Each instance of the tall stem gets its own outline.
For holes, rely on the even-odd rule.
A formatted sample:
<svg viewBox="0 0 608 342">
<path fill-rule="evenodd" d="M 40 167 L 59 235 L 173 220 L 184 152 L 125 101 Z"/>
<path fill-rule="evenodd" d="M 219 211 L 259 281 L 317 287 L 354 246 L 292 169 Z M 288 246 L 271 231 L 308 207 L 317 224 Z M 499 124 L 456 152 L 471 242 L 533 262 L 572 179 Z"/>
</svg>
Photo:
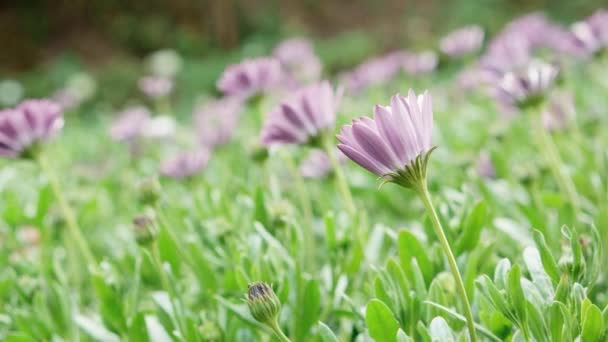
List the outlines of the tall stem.
<svg viewBox="0 0 608 342">
<path fill-rule="evenodd" d="M 269 322 L 269 325 L 277 337 L 281 342 L 291 342 L 291 341 L 283 332 L 280 328 L 276 320 L 272 320 L 274 321 Z"/>
<path fill-rule="evenodd" d="M 451 248 L 433 205 L 427 188 L 426 181 L 422 180 L 421 186 L 417 189 L 420 196 L 431 219 L 434 229 L 451 269 L 452 274 L 454 278 L 463 303 L 470 339 L 471 342 L 477 342 L 473 315 L 464 284 Z"/>
<path fill-rule="evenodd" d="M 577 217 L 579 217 L 580 211 L 580 206 L 577 193 L 576 188 L 572 180 L 564 171 L 562 167 L 563 163 L 553 140 L 543 125 L 539 117 L 533 117 L 536 127 L 535 134 L 538 147 L 541 153 L 545 156 L 550 169 L 561 192 L 566 195 Z"/>
<path fill-rule="evenodd" d="M 37 157 L 38 163 L 41 169 L 46 176 L 56 199 L 59 205 L 67 225 L 68 231 L 72 239 L 76 244 L 80 252 L 85 259 L 89 267 L 92 267 L 95 272 L 97 269 L 97 263 L 95 258 L 78 224 L 74 213 L 64 196 L 57 178 L 50 168 L 41 152 Z"/>
<path fill-rule="evenodd" d="M 304 215 L 305 223 L 302 230 L 303 234 L 303 244 L 304 249 L 303 253 L 304 257 L 304 265 L 307 265 L 306 269 L 314 269 L 314 241 L 313 216 L 311 202 L 302 177 L 293 159 L 290 154 L 284 152 L 283 156 L 289 170 L 295 182 L 296 190 L 301 203 L 302 210 Z"/>
<path fill-rule="evenodd" d="M 334 170 L 336 182 L 347 210 L 352 217 L 356 217 L 356 207 L 355 207 L 351 192 L 343 172 L 342 167 L 339 162 L 336 154 L 335 147 L 330 137 L 327 136 L 323 138 L 323 146 L 326 152 Z"/>
</svg>

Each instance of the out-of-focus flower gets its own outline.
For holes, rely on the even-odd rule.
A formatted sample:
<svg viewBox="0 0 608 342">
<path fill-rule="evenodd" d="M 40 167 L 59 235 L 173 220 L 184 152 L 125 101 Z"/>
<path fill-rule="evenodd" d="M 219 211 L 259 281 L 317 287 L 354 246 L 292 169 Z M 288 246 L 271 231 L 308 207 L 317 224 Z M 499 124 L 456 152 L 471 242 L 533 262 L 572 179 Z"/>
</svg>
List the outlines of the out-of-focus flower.
<svg viewBox="0 0 608 342">
<path fill-rule="evenodd" d="M 151 98 L 157 98 L 167 96 L 172 91 L 174 84 L 172 79 L 166 77 L 160 76 L 145 76 L 139 80 L 138 85 L 141 91 L 147 96 Z"/>
<path fill-rule="evenodd" d="M 510 72 L 504 75 L 497 89 L 496 97 L 501 101 L 517 106 L 521 108 L 530 105 L 535 105 L 544 99 L 547 92 L 552 86 L 558 74 L 558 70 L 554 65 L 536 61 L 531 63 L 528 67 L 517 72 Z"/>
<path fill-rule="evenodd" d="M 196 127 L 199 140 L 204 146 L 212 147 L 225 144 L 231 140 L 237 125 L 240 112 L 242 109 L 242 101 L 235 97 L 224 97 L 224 98 L 208 102 L 196 109 L 193 114 L 195 126 Z"/>
<path fill-rule="evenodd" d="M 17 231 L 17 237 L 20 242 L 27 246 L 39 246 L 41 238 L 39 229 L 33 226 L 24 226 Z"/>
<path fill-rule="evenodd" d="M 262 57 L 264 58 L 247 59 L 238 64 L 231 65 L 226 68 L 217 83 L 218 89 L 227 95 L 243 97 L 244 98 L 268 91 L 280 85 L 283 80 L 283 76 L 279 62 L 276 58 Z"/>
<path fill-rule="evenodd" d="M 318 80 L 321 74 L 322 65 L 319 59 L 316 55 L 312 46 L 309 40 L 302 38 L 293 38 L 284 41 L 277 46 L 273 52 L 273 56 L 277 58 L 290 75 L 292 75 L 297 81 L 306 82 Z"/>
<path fill-rule="evenodd" d="M 571 28 L 571 32 L 574 44 L 584 50 L 588 55 L 592 55 L 603 49 L 608 47 L 608 10 L 600 9 L 584 20 L 573 24 Z"/>
<path fill-rule="evenodd" d="M 402 66 L 403 70 L 410 75 L 416 76 L 432 72 L 436 68 L 438 63 L 438 59 L 437 54 L 431 51 L 425 51 L 418 53 L 412 53 L 405 56 L 402 60 Z"/>
<path fill-rule="evenodd" d="M 384 106 L 376 105 L 374 109 L 374 119 L 363 117 L 354 121 L 351 125 L 346 125 L 342 127 L 341 133 L 337 136 L 340 143 L 338 147 L 345 155 L 361 166 L 389 182 L 393 182 L 406 187 L 412 187 L 415 182 L 421 181 L 420 177 L 426 177 L 426 161 L 431 150 L 431 138 L 433 123 L 433 117 L 431 97 L 428 92 L 418 96 L 411 89 L 407 97 L 396 95 L 392 97 L 390 106 Z M 417 179 L 413 180 L 411 172 L 415 172 Z"/>
<path fill-rule="evenodd" d="M 484 178 L 488 179 L 492 179 L 496 177 L 496 171 L 489 154 L 484 150 L 478 157 L 475 164 L 475 168 L 478 175 Z"/>
<path fill-rule="evenodd" d="M 333 170 L 331 162 L 327 153 L 319 149 L 313 149 L 308 155 L 301 163 L 299 169 L 302 177 L 307 178 L 313 178 L 315 179 L 324 178 L 330 174 Z M 338 150 L 336 154 L 338 161 L 342 163 L 346 161 L 347 157 L 342 153 Z"/>
<path fill-rule="evenodd" d="M 59 132 L 63 126 L 63 118 L 60 106 L 50 100 L 43 99 L 39 100 L 27 100 L 23 102 L 15 108 L 0 111 L 0 156 L 9 157 L 31 157 L 37 148 L 38 144 L 51 138 Z"/>
<path fill-rule="evenodd" d="M 150 138 L 166 138 L 171 136 L 175 133 L 177 125 L 175 120 L 172 116 L 164 115 L 160 115 L 152 118 L 146 121 L 142 128 L 140 133 L 143 137 Z"/>
<path fill-rule="evenodd" d="M 172 178 L 181 179 L 191 177 L 203 170 L 207 165 L 210 158 L 210 151 L 203 149 L 199 149 L 199 150 L 181 153 L 176 156 L 166 160 L 161 163 L 160 171 L 161 175 Z"/>
<path fill-rule="evenodd" d="M 461 28 L 450 33 L 440 40 L 440 51 L 451 57 L 461 57 L 478 51 L 483 43 L 484 33 L 483 29 L 477 25 L 469 25 Z"/>
<path fill-rule="evenodd" d="M 358 92 L 370 86 L 383 84 L 392 80 L 400 71 L 403 60 L 409 56 L 407 52 L 401 51 L 396 51 L 383 56 L 370 59 L 361 64 L 351 71 L 346 73 L 341 76 L 341 83 L 351 92 Z"/>
<path fill-rule="evenodd" d="M 17 81 L 8 79 L 0 81 L 0 106 L 11 106 L 16 104 L 23 96 L 24 90 L 22 85 Z"/>
<path fill-rule="evenodd" d="M 524 66 L 530 61 L 531 55 L 530 46 L 525 38 L 517 35 L 503 35 L 494 39 L 490 44 L 486 53 L 480 58 L 479 65 L 484 72 L 488 80 L 493 83 L 501 79 L 505 73 L 518 69 Z"/>
<path fill-rule="evenodd" d="M 164 77 L 169 78 L 173 78 L 181 69 L 183 64 L 181 56 L 174 50 L 170 49 L 165 49 L 154 52 L 148 58 L 148 65 L 151 72 L 155 75 Z"/>
<path fill-rule="evenodd" d="M 546 107 L 542 114 L 542 119 L 544 127 L 549 131 L 558 131 L 566 129 L 570 123 L 574 120 L 576 113 L 572 94 L 563 92 L 556 92 L 550 97 L 547 108 Z"/>
<path fill-rule="evenodd" d="M 135 106 L 123 110 L 113 122 L 110 128 L 109 134 L 112 139 L 118 141 L 129 141 L 134 139 L 139 136 L 145 126 L 150 118 L 150 113 L 147 108 L 140 106 Z"/>
<path fill-rule="evenodd" d="M 328 81 L 323 81 L 303 88 L 298 91 L 289 99 L 280 104 L 279 107 L 270 113 L 267 118 L 261 133 L 261 140 L 264 145 L 299 144 L 311 143 L 320 137 L 321 133 L 333 127 L 336 119 L 336 111 L 341 100 L 341 90 L 335 93 Z"/>
</svg>

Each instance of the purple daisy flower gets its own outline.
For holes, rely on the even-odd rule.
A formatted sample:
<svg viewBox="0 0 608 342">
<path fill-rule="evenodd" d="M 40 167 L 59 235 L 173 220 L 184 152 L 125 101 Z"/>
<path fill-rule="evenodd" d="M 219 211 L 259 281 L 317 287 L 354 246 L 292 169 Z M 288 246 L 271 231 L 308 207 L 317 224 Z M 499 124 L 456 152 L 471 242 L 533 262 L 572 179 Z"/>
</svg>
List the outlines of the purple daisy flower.
<svg viewBox="0 0 608 342">
<path fill-rule="evenodd" d="M 571 28 L 571 36 L 576 46 L 584 50 L 588 55 L 592 55 L 607 47 L 608 47 L 608 10 L 599 10 L 584 20 L 573 24 Z"/>
<path fill-rule="evenodd" d="M 162 162 L 160 168 L 160 174 L 166 177 L 177 179 L 182 179 L 194 176 L 206 167 L 210 158 L 210 151 L 203 149 L 200 150 L 180 153 L 176 156 Z"/>
<path fill-rule="evenodd" d="M 341 100 L 341 90 L 335 92 L 327 81 L 323 81 L 306 87 L 299 90 L 289 99 L 280 104 L 279 107 L 269 114 L 262 130 L 261 137 L 262 144 L 267 146 L 271 145 L 290 144 L 301 144 L 308 143 L 319 137 L 321 133 L 330 129 L 334 126 L 336 117 L 336 111 Z"/>
<path fill-rule="evenodd" d="M 205 146 L 212 147 L 225 144 L 231 140 L 237 125 L 240 112 L 242 108 L 242 101 L 234 97 L 225 97 L 221 99 L 211 101 L 196 109 L 193 115 L 195 125 L 200 143 Z"/>
<path fill-rule="evenodd" d="M 140 134 L 142 129 L 147 123 L 150 118 L 150 113 L 148 109 L 142 106 L 135 106 L 123 110 L 113 122 L 109 131 L 110 136 L 113 140 L 120 141 L 129 141 L 137 138 Z"/>
<path fill-rule="evenodd" d="M 23 156 L 27 156 L 36 145 L 53 137 L 63 126 L 63 116 L 61 107 L 54 102 L 44 99 L 38 100 L 27 100 L 23 102 L 15 108 L 0 111 L 0 156 L 9 157 L 13 158 Z"/>
<path fill-rule="evenodd" d="M 299 168 L 301 176 L 305 178 L 317 179 L 324 178 L 334 171 L 331 162 L 327 153 L 319 149 L 313 149 L 308 155 L 301 163 Z M 336 155 L 338 162 L 342 163 L 346 161 L 347 157 L 342 153 L 338 150 L 336 151 Z"/>
<path fill-rule="evenodd" d="M 387 83 L 397 76 L 401 67 L 402 61 L 410 55 L 402 51 L 397 52 L 393 52 L 383 56 L 369 59 L 356 67 L 355 69 L 342 75 L 341 80 L 342 84 L 350 91 L 356 93 L 368 87 Z"/>
<path fill-rule="evenodd" d="M 173 81 L 169 78 L 161 76 L 145 76 L 139 80 L 138 85 L 141 91 L 147 96 L 151 98 L 157 98 L 167 96 L 172 90 L 174 85 Z"/>
<path fill-rule="evenodd" d="M 537 62 L 530 63 L 528 67 L 517 72 L 509 72 L 504 75 L 496 91 L 496 95 L 500 101 L 513 105 L 521 107 L 530 104 L 535 104 L 542 100 L 547 92 L 552 86 L 558 74 L 558 69 L 552 65 L 542 62 Z"/>
<path fill-rule="evenodd" d="M 419 53 L 412 53 L 408 54 L 403 58 L 401 60 L 401 65 L 404 71 L 410 75 L 415 76 L 425 74 L 434 71 L 438 64 L 438 59 L 437 54 L 432 51 L 424 51 Z"/>
<path fill-rule="evenodd" d="M 479 25 L 469 25 L 461 28 L 450 33 L 440 40 L 440 51 L 451 57 L 456 58 L 478 51 L 482 46 L 484 37 L 484 31 Z"/>
<path fill-rule="evenodd" d="M 340 142 L 338 148 L 353 161 L 373 173 L 390 181 L 401 183 L 398 174 L 414 163 L 420 156 L 427 155 L 432 150 L 431 139 L 433 124 L 433 117 L 431 95 L 427 92 L 417 97 L 413 90 L 410 90 L 408 96 L 404 97 L 398 94 L 392 97 L 390 106 L 376 105 L 374 109 L 374 119 L 366 117 L 354 120 L 352 124 L 343 126 L 341 132 L 337 137 Z"/>
<path fill-rule="evenodd" d="M 218 89 L 227 95 L 244 97 L 244 98 L 258 94 L 269 90 L 280 85 L 283 80 L 281 66 L 278 60 L 274 58 L 263 57 L 254 59 L 247 59 L 238 64 L 231 65 L 226 68 L 217 83 Z"/>
<path fill-rule="evenodd" d="M 273 56 L 276 57 L 288 73 L 297 80 L 302 82 L 318 80 L 321 74 L 321 62 L 315 53 L 312 45 L 310 41 L 304 38 L 293 38 L 284 41 L 277 46 L 273 52 Z"/>
</svg>

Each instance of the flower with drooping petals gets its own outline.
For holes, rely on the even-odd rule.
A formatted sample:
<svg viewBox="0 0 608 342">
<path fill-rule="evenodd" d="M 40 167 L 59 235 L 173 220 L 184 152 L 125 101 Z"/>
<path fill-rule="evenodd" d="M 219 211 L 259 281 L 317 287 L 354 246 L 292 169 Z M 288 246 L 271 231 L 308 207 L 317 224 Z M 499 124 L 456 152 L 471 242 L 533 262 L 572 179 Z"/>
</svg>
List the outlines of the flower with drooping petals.
<svg viewBox="0 0 608 342">
<path fill-rule="evenodd" d="M 299 169 L 301 175 L 305 178 L 311 178 L 316 179 L 323 178 L 329 175 L 333 170 L 331 162 L 327 153 L 319 149 L 313 149 L 309 154 L 301 163 Z M 338 162 L 342 163 L 346 161 L 347 157 L 337 149 L 336 154 Z"/>
<path fill-rule="evenodd" d="M 194 176 L 207 166 L 210 156 L 209 150 L 201 149 L 199 150 L 181 153 L 176 156 L 166 160 L 161 163 L 160 171 L 161 175 L 176 179 L 182 179 Z"/>
<path fill-rule="evenodd" d="M 242 108 L 242 103 L 240 99 L 233 97 L 227 97 L 220 99 L 211 101 L 196 109 L 193 115 L 198 137 L 201 144 L 205 146 L 212 147 L 228 143 L 231 139 L 237 126 L 239 114 Z"/>
<path fill-rule="evenodd" d="M 158 98 L 166 96 L 172 91 L 174 85 L 173 81 L 169 78 L 161 76 L 147 76 L 140 79 L 138 83 L 140 90 L 147 96 L 151 98 Z"/>
<path fill-rule="evenodd" d="M 426 92 L 422 95 L 417 96 L 412 89 L 407 96 L 394 95 L 389 106 L 376 105 L 374 109 L 374 119 L 366 117 L 354 120 L 352 124 L 343 126 L 341 132 L 337 137 L 340 142 L 338 148 L 352 160 L 369 171 L 381 177 L 388 182 L 393 182 L 406 187 L 413 187 L 426 177 L 426 162 L 433 148 L 431 144 L 431 138 L 433 123 L 432 103 L 430 94 Z"/>
<path fill-rule="evenodd" d="M 277 59 L 268 57 L 261 57 L 263 58 L 247 59 L 238 64 L 231 65 L 226 68 L 217 83 L 218 89 L 227 95 L 244 97 L 244 98 L 265 92 L 280 85 L 283 80 L 280 63 Z"/>
<path fill-rule="evenodd" d="M 431 51 L 425 51 L 418 53 L 413 53 L 407 54 L 405 58 L 402 59 L 402 68 L 410 75 L 415 76 L 425 74 L 434 71 L 438 64 L 438 59 L 437 54 Z"/>
<path fill-rule="evenodd" d="M 534 105 L 543 100 L 546 93 L 553 84 L 558 74 L 558 69 L 553 65 L 542 62 L 533 62 L 526 68 L 517 72 L 510 72 L 504 75 L 498 87 L 496 96 L 502 101 L 517 106 L 521 108 L 530 105 Z"/>
<path fill-rule="evenodd" d="M 273 51 L 273 56 L 277 58 L 289 74 L 299 81 L 304 82 L 318 80 L 321 73 L 321 63 L 319 59 L 316 55 L 310 41 L 304 38 L 291 38 L 280 43 Z"/>
<path fill-rule="evenodd" d="M 14 108 L 0 111 L 0 156 L 13 158 L 20 157 L 30 157 L 35 151 L 38 144 L 51 138 L 58 133 L 63 126 L 63 116 L 61 107 L 54 102 L 44 99 L 38 100 L 26 100 Z"/>
<path fill-rule="evenodd" d="M 334 92 L 329 82 L 324 81 L 306 87 L 299 90 L 289 99 L 280 104 L 278 108 L 273 111 L 269 114 L 262 130 L 261 140 L 264 145 L 299 144 L 312 143 L 325 131 L 330 130 L 334 125 L 336 117 L 336 111 L 341 99 L 341 91 Z"/>
<path fill-rule="evenodd" d="M 481 47 L 484 37 L 484 31 L 479 25 L 469 25 L 461 28 L 450 33 L 440 40 L 440 51 L 449 56 L 457 58 L 478 51 Z"/>
<path fill-rule="evenodd" d="M 140 106 L 135 106 L 123 110 L 111 125 L 109 134 L 112 139 L 118 141 L 127 141 L 132 140 L 139 136 L 143 128 L 150 118 L 150 113 L 147 108 Z"/>
</svg>

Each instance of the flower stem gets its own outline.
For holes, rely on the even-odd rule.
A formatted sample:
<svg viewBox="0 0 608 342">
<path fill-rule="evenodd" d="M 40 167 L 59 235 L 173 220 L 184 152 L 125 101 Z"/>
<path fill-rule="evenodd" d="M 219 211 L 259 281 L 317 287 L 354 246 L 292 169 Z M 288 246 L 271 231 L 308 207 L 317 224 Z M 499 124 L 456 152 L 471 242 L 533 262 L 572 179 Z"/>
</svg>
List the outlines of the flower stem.
<svg viewBox="0 0 608 342">
<path fill-rule="evenodd" d="M 38 164 L 43 172 L 46 176 L 60 208 L 67 225 L 68 231 L 90 268 L 91 267 L 95 272 L 97 269 L 97 262 L 77 222 L 75 214 L 65 198 L 62 191 L 58 180 L 54 173 L 51 170 L 45 157 L 40 153 L 37 157 Z"/>
<path fill-rule="evenodd" d="M 426 184 L 426 180 L 422 180 L 419 188 L 417 189 L 420 196 L 430 217 L 436 234 L 438 238 L 444 253 L 447 258 L 454 278 L 463 303 L 470 338 L 470 342 L 477 342 L 473 315 L 464 284 L 451 248 L 433 205 Z"/>
<path fill-rule="evenodd" d="M 291 342 L 291 341 L 283 332 L 280 328 L 276 320 L 273 320 L 268 323 L 268 324 L 275 334 L 280 341 L 285 342 Z"/>
<path fill-rule="evenodd" d="M 334 170 L 336 182 L 347 210 L 352 217 L 356 217 L 356 207 L 355 207 L 351 192 L 343 172 L 342 167 L 339 162 L 336 154 L 335 147 L 330 136 L 326 136 L 323 140 L 323 146 L 326 152 Z"/>
<path fill-rule="evenodd" d="M 563 163 L 551 135 L 547 132 L 541 120 L 537 118 L 533 118 L 536 124 L 535 134 L 538 147 L 541 153 L 545 155 L 549 167 L 561 192 L 566 195 L 577 217 L 580 215 L 580 206 L 577 193 L 576 188 L 572 180 L 564 171 L 562 167 Z"/>
<path fill-rule="evenodd" d="M 289 153 L 284 153 L 283 158 L 285 161 L 295 183 L 297 193 L 300 200 L 305 222 L 303 230 L 302 228 L 303 236 L 303 246 L 304 250 L 303 252 L 305 264 L 303 265 L 308 265 L 309 269 L 314 269 L 314 243 L 313 216 L 310 198 L 305 186 L 303 179 L 293 159 Z"/>
</svg>

